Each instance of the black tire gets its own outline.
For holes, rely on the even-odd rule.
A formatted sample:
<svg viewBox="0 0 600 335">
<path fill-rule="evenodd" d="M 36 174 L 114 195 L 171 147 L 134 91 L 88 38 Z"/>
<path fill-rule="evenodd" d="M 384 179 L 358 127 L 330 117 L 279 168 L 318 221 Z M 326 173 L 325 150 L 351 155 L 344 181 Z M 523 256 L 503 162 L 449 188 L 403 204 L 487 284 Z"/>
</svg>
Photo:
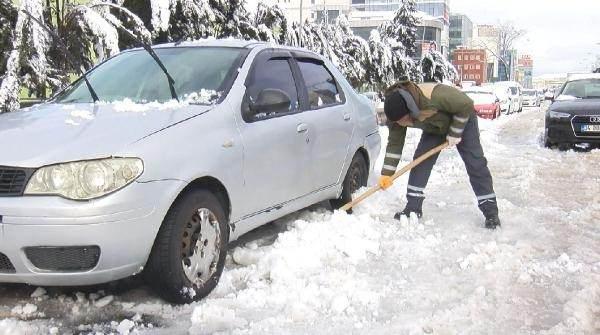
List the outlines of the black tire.
<svg viewBox="0 0 600 335">
<path fill-rule="evenodd" d="M 330 200 L 331 207 L 337 210 L 352 200 L 352 194 L 360 188 L 367 185 L 368 177 L 369 173 L 367 164 L 362 154 L 357 152 L 353 158 L 347 172 L 342 185 L 342 192 L 339 198 Z M 351 210 L 347 211 L 351 213 Z"/>
<path fill-rule="evenodd" d="M 206 190 L 198 189 L 192 189 L 180 195 L 170 209 L 167 214 L 158 233 L 144 273 L 146 281 L 152 286 L 159 295 L 171 303 L 182 304 L 200 300 L 205 297 L 216 287 L 223 270 L 228 248 L 229 234 L 229 225 L 223 206 L 215 195 Z M 209 246 L 213 243 L 201 243 L 202 234 L 201 230 L 202 224 L 201 213 L 210 213 L 208 223 L 213 227 L 219 226 L 211 230 L 215 237 L 213 252 L 219 251 L 218 258 L 214 253 L 211 259 L 207 259 L 212 262 L 209 267 L 197 272 L 198 278 L 202 272 L 207 277 L 204 281 L 193 283 L 186 274 L 184 268 L 184 258 L 189 262 L 192 256 L 198 256 L 197 252 L 192 250 L 194 246 L 198 247 L 198 243 Z M 200 257 L 204 258 L 204 251 Z"/>
</svg>

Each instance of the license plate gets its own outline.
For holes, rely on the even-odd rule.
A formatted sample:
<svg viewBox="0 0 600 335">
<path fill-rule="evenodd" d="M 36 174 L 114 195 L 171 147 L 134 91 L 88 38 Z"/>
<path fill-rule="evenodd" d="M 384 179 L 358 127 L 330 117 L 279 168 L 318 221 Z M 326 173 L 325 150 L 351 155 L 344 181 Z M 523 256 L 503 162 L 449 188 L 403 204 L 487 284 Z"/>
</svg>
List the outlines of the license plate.
<svg viewBox="0 0 600 335">
<path fill-rule="evenodd" d="M 584 132 L 600 132 L 600 125 L 582 125 L 581 127 L 581 131 Z"/>
</svg>

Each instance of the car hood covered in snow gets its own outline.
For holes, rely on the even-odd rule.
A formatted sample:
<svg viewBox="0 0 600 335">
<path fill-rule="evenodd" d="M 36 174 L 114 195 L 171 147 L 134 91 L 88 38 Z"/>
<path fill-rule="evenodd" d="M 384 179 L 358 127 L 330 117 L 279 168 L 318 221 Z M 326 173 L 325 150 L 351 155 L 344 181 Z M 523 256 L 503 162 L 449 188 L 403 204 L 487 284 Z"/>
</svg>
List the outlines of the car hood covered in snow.
<svg viewBox="0 0 600 335">
<path fill-rule="evenodd" d="M 128 145 L 169 126 L 208 111 L 211 106 L 184 105 L 176 102 L 161 104 L 157 103 L 137 104 L 130 102 L 103 104 L 60 104 L 48 103 L 10 113 L 0 115 L 0 166 L 37 167 L 54 163 L 111 156 L 116 154 Z"/>
</svg>

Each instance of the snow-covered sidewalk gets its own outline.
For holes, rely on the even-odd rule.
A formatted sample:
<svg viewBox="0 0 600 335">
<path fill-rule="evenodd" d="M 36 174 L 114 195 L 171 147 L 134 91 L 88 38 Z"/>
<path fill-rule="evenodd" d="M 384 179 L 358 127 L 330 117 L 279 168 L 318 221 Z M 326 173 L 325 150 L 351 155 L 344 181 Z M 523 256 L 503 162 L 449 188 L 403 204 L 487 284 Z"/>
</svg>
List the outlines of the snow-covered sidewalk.
<svg viewBox="0 0 600 335">
<path fill-rule="evenodd" d="M 426 191 L 425 217 L 419 222 L 398 222 L 391 219 L 394 212 L 402 208 L 407 177 L 398 180 L 391 189 L 378 193 L 356 208 L 355 214 L 333 213 L 318 207 L 291 215 L 255 233 L 230 252 L 226 269 L 217 289 L 204 301 L 188 306 L 174 307 L 164 304 L 143 287 L 87 294 L 37 291 L 23 286 L 0 286 L 0 335 L 58 332 L 137 332 L 163 334 L 193 333 L 198 334 L 383 334 L 599 334 L 600 327 L 600 151 L 581 153 L 550 150 L 540 147 L 540 135 L 543 129 L 543 113 L 536 108 L 519 114 L 501 117 L 498 121 L 480 121 L 482 140 L 494 179 L 503 228 L 495 232 L 482 228 L 483 218 L 478 211 L 462 162 L 456 152 L 447 151 L 440 156 Z M 418 140 L 419 132 L 411 130 L 403 159 L 408 162 Z M 382 160 L 370 181 L 374 182 Z M 382 140 L 386 139 L 386 129 L 382 128 Z"/>
</svg>

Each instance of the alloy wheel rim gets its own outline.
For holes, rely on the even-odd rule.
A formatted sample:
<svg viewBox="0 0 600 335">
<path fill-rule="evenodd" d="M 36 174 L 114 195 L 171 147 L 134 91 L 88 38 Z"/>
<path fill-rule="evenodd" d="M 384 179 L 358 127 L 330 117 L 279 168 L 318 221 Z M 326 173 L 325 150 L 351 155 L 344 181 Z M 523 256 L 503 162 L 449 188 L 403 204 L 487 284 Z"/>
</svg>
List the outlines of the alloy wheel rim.
<svg viewBox="0 0 600 335">
<path fill-rule="evenodd" d="M 184 273 L 188 280 L 196 287 L 200 287 L 212 277 L 217 270 L 217 264 L 219 259 L 221 243 L 220 238 L 220 226 L 216 215 L 210 210 L 206 208 L 202 208 L 197 210 L 186 224 L 183 234 L 182 253 L 182 265 Z"/>
<path fill-rule="evenodd" d="M 350 184 L 350 193 L 354 193 L 356 191 L 362 186 L 361 169 L 359 164 L 356 164 L 351 167 Z"/>
</svg>

